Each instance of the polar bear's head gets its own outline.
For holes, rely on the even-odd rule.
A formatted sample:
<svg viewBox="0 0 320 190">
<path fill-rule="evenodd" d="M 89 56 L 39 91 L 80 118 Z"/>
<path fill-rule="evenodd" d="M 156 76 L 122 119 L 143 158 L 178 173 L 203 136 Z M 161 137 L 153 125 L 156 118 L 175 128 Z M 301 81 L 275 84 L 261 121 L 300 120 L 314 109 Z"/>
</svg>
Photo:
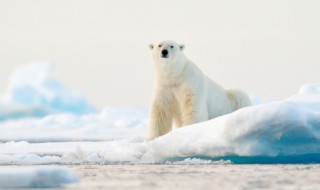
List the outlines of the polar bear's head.
<svg viewBox="0 0 320 190">
<path fill-rule="evenodd" d="M 177 59 L 180 59 L 182 50 L 184 49 L 184 45 L 180 44 L 175 43 L 177 42 L 171 41 L 162 41 L 162 42 L 155 44 L 150 44 L 149 46 L 152 51 L 153 57 L 156 62 L 171 62 Z"/>
<path fill-rule="evenodd" d="M 176 42 L 172 41 L 162 41 L 162 42 L 155 44 L 150 44 L 149 46 L 152 51 L 153 60 L 154 60 L 155 75 L 156 83 L 161 84 L 168 86 L 177 85 L 177 81 L 181 81 L 182 80 L 178 80 L 185 68 L 188 62 L 186 58 L 183 53 L 184 45 L 178 44 Z"/>
</svg>

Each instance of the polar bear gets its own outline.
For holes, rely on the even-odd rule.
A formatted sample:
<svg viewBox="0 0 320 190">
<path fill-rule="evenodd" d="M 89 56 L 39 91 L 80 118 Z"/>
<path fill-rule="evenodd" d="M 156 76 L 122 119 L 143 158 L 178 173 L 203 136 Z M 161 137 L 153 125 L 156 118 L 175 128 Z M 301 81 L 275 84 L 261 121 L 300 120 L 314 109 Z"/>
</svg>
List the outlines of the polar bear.
<svg viewBox="0 0 320 190">
<path fill-rule="evenodd" d="M 198 67 L 186 58 L 183 53 L 184 45 L 177 44 L 173 41 L 163 41 L 157 44 L 149 44 L 153 56 L 155 73 L 155 82 L 153 96 L 150 111 L 150 128 L 147 140 L 152 140 L 157 137 L 165 134 L 172 130 L 172 123 L 174 122 L 176 127 L 180 127 L 208 120 L 231 112 L 251 104 L 249 96 L 245 93 L 239 90 L 229 89 L 228 91 L 212 81 L 200 71 Z"/>
</svg>

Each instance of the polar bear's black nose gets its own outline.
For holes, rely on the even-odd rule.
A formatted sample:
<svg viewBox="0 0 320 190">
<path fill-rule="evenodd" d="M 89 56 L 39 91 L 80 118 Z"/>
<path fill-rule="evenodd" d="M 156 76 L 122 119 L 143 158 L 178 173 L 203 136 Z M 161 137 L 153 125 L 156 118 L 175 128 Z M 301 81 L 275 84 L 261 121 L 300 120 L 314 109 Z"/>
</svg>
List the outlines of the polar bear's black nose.
<svg viewBox="0 0 320 190">
<path fill-rule="evenodd" d="M 163 52 L 161 52 L 164 57 L 166 57 L 168 55 L 168 51 L 165 49 L 163 50 L 161 51 Z"/>
</svg>

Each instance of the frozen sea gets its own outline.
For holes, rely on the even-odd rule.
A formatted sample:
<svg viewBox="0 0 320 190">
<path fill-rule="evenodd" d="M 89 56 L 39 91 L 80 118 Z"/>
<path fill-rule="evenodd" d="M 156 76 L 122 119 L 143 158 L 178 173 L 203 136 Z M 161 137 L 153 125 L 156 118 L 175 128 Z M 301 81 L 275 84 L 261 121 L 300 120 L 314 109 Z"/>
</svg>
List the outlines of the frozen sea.
<svg viewBox="0 0 320 190">
<path fill-rule="evenodd" d="M 40 63 L 17 69 L 13 74 L 7 91 L 0 98 L 0 188 L 10 188 L 95 189 L 128 189 L 193 189 L 197 188 L 238 189 L 319 189 L 320 155 L 320 84 L 304 84 L 297 93 L 284 100 L 264 102 L 252 95 L 254 105 L 211 120 L 177 129 L 152 141 L 145 141 L 148 128 L 148 109 L 143 107 L 106 107 L 101 110 L 96 110 L 83 95 L 67 88 L 59 81 L 50 76 L 53 67 L 52 63 Z"/>
</svg>

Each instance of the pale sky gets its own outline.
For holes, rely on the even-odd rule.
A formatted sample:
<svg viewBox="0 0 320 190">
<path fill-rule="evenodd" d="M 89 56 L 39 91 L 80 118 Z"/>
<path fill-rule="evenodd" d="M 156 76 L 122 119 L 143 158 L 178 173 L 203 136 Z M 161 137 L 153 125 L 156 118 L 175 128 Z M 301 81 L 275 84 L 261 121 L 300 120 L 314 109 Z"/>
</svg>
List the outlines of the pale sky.
<svg viewBox="0 0 320 190">
<path fill-rule="evenodd" d="M 158 1 L 146 0 L 0 0 L 0 93 L 4 92 L 11 72 L 19 66 L 34 62 L 50 60 L 56 63 L 54 77 L 64 82 L 67 87 L 84 93 L 92 104 L 98 107 L 110 106 L 147 106 L 151 98 L 153 83 L 153 68 L 149 43 L 165 40 L 172 40 L 186 45 L 185 52 L 186 56 L 200 67 L 202 71 L 214 81 L 227 88 L 240 88 L 251 94 L 267 99 L 271 98 L 282 99 L 296 93 L 301 85 L 307 83 L 320 83 L 320 0 L 229 0 L 164 0 Z"/>
</svg>

